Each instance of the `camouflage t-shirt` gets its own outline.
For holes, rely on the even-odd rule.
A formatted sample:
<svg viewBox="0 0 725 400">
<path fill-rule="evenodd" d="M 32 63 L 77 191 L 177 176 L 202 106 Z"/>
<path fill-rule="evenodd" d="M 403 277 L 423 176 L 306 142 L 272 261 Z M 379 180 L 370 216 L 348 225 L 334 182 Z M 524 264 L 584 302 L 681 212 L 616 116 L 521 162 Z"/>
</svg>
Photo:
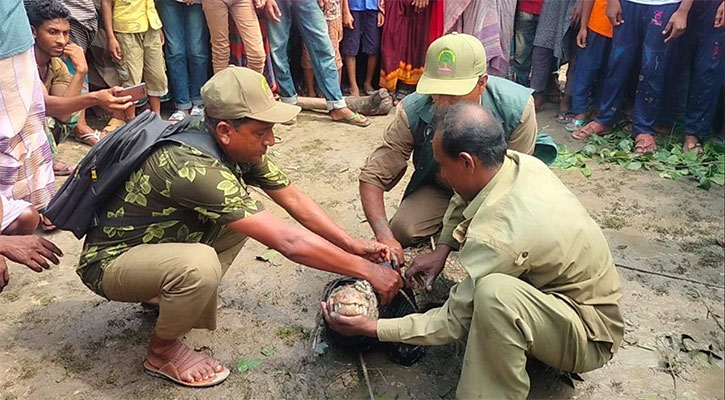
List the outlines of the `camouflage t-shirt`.
<svg viewBox="0 0 725 400">
<path fill-rule="evenodd" d="M 217 160 L 200 152 L 196 149 L 182 144 L 167 144 L 154 151 L 127 180 L 99 212 L 100 224 L 88 231 L 77 270 L 82 281 L 92 290 L 103 297 L 102 284 L 103 270 L 116 258 L 132 247 L 143 244 L 172 243 L 203 243 L 211 245 L 224 225 L 264 210 L 262 204 L 250 197 L 246 185 L 252 185 L 267 189 L 278 189 L 289 185 L 289 179 L 266 155 L 259 164 L 231 164 Z"/>
</svg>

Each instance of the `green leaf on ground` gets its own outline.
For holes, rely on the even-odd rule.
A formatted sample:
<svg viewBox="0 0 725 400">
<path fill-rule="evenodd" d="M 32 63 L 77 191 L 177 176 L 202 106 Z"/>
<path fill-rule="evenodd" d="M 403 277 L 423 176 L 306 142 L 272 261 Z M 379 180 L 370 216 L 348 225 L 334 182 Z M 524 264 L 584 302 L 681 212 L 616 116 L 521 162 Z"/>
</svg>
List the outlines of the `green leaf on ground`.
<svg viewBox="0 0 725 400">
<path fill-rule="evenodd" d="M 268 357 L 273 355 L 276 353 L 276 349 L 263 347 L 260 351 L 260 352 L 263 356 Z"/>
<path fill-rule="evenodd" d="M 239 360 L 237 364 L 237 372 L 244 373 L 256 368 L 261 364 L 262 360 L 257 357 L 252 358 L 244 358 Z"/>
</svg>

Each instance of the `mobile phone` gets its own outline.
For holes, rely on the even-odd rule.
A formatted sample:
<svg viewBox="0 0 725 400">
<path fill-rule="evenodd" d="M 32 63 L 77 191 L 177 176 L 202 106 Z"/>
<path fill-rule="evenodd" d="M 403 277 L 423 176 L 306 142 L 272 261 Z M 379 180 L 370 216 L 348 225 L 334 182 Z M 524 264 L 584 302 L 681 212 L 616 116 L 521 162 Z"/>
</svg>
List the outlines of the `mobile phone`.
<svg viewBox="0 0 725 400">
<path fill-rule="evenodd" d="M 135 102 L 147 97 L 147 90 L 146 83 L 142 83 L 124 88 L 116 92 L 114 95 L 118 97 L 131 96 L 131 101 Z"/>
</svg>

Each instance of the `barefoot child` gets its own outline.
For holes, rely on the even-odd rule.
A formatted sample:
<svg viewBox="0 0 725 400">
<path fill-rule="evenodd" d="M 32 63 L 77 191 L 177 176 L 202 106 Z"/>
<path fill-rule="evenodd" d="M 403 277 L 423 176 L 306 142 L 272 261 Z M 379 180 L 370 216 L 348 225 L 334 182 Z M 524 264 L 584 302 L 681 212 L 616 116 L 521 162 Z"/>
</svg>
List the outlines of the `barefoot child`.
<svg viewBox="0 0 725 400">
<path fill-rule="evenodd" d="M 360 50 L 368 56 L 365 80 L 363 86 L 364 94 L 371 95 L 374 91 L 372 80 L 377 70 L 378 55 L 380 51 L 381 28 L 384 22 L 384 6 L 381 0 L 357 0 L 348 0 L 349 12 L 343 19 L 345 23 L 344 30 L 344 35 L 341 46 L 341 51 L 343 55 L 350 86 L 350 95 L 359 97 L 360 91 L 357 83 L 356 72 L 356 58 Z"/>
</svg>

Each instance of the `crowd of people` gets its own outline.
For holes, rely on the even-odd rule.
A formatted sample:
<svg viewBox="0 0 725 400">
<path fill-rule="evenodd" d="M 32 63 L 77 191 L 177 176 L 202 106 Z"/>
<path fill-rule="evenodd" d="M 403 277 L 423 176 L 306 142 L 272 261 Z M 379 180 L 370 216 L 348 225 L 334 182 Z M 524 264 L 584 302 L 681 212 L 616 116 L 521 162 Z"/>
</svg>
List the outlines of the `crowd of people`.
<svg viewBox="0 0 725 400">
<path fill-rule="evenodd" d="M 195 142 L 166 143 L 153 150 L 95 213 L 102 216 L 87 232 L 77 271 L 85 286 L 108 300 L 148 303 L 160 311 L 143 366 L 148 372 L 190 387 L 222 383 L 230 371 L 217 361 L 184 345 L 179 339 L 192 328 L 216 328 L 217 285 L 249 236 L 300 264 L 369 281 L 385 304 L 404 285 L 399 271 L 380 266 L 381 261 L 408 267 L 405 279 L 421 276 L 430 288 L 451 252 L 457 250 L 468 277 L 453 288 L 444 307 L 398 319 L 380 320 L 342 316 L 322 307 L 328 326 L 345 334 L 363 334 L 387 341 L 434 345 L 468 337 L 458 397 L 525 397 L 529 382 L 524 367 L 527 353 L 561 370 L 580 372 L 601 367 L 617 352 L 623 333 L 618 276 L 604 236 L 584 208 L 545 166 L 556 158 L 556 145 L 538 129 L 536 114 L 548 101 L 558 104 L 557 121 L 578 140 L 609 133 L 618 125 L 632 132 L 638 154 L 656 151 L 655 132 L 670 129 L 684 109 L 685 151 L 701 151 L 703 141 L 713 131 L 725 76 L 721 52 L 725 37 L 725 2 L 720 0 L 317 0 L 2 0 L 0 12 L 5 21 L 0 32 L 0 292 L 9 282 L 6 258 L 39 272 L 57 262 L 62 251 L 33 232 L 57 228 L 43 212 L 56 192 L 56 175 L 77 178 L 78 170 L 59 158 L 56 143 L 70 137 L 89 146 L 126 130 L 119 129 L 145 107 L 159 115 L 167 98 L 174 104 L 167 120 L 203 135 L 217 151 L 207 152 Z M 294 124 L 301 108 L 325 108 L 334 122 L 366 127 L 371 123 L 360 111 L 361 98 L 369 99 L 385 114 L 397 103 L 394 117 L 360 171 L 359 192 L 375 241 L 352 238 L 294 184 L 265 153 L 275 143 L 274 124 Z M 251 198 L 246 185 L 258 186 L 307 229 L 290 227 Z M 383 195 L 401 182 L 411 158 L 415 168 L 396 213 L 388 219 Z M 436 237 L 435 251 L 406 261 L 402 248 Z M 92 128 L 85 109 L 104 108 L 111 118 L 104 129 Z M 142 85 L 146 96 L 138 101 L 122 89 Z M 566 63 L 566 84 L 562 94 L 557 74 Z M 582 224 L 569 224 L 574 214 Z"/>
</svg>

